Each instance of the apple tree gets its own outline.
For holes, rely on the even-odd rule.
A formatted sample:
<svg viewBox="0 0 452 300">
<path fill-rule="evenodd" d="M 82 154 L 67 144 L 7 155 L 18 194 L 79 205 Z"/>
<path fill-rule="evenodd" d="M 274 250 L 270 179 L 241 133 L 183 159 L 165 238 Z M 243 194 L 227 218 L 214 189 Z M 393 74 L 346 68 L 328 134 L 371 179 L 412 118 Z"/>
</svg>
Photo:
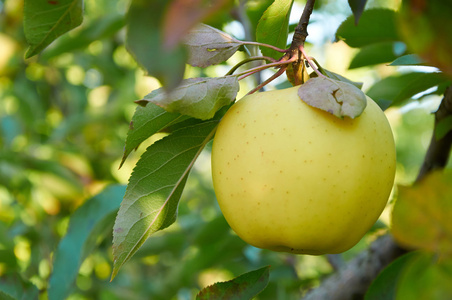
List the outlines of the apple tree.
<svg viewBox="0 0 452 300">
<path fill-rule="evenodd" d="M 92 104 L 102 109 L 95 124 L 87 132 L 96 147 L 86 144 L 82 150 L 92 154 L 91 164 L 100 168 L 98 177 L 109 183 L 66 216 L 67 230 L 48 253 L 48 278 L 41 279 L 32 269 L 6 266 L 13 271 L 0 282 L 0 295 L 6 299 L 118 299 L 129 297 L 159 299 L 379 299 L 452 299 L 452 175 L 448 161 L 452 144 L 452 3 L 440 0 L 366 1 L 291 0 L 131 1 L 101 1 L 96 4 L 79 0 L 38 1 L 24 0 L 21 26 L 28 46 L 20 63 L 48 70 L 42 75 L 28 66 L 22 81 L 15 83 L 25 91 L 31 77 L 43 79 L 35 98 L 54 98 L 60 81 L 76 71 L 58 73 L 78 53 L 72 71 L 91 64 L 91 79 L 103 73 L 112 97 L 134 105 L 129 117 L 109 118 L 127 105 Z M 87 72 L 83 90 L 68 83 L 61 94 L 77 117 L 55 132 L 39 123 L 40 137 L 49 135 L 49 142 L 83 127 L 92 112 L 82 103 L 72 103 L 71 96 L 90 93 L 92 103 L 106 91 L 91 83 Z M 73 290 L 83 290 L 80 275 L 87 266 L 88 256 L 101 251 L 111 280 L 96 281 L 101 288 L 88 287 L 76 297 Z M 309 113 L 288 118 L 298 108 L 284 109 L 283 123 L 274 117 L 287 98 L 304 107 Z M 122 124 L 123 149 L 116 143 L 94 143 L 102 137 L 102 131 L 118 140 L 114 126 Z M 107 159 L 130 174 L 126 185 L 101 163 Z M 232 115 L 246 112 L 235 108 L 253 98 L 253 118 Z M 253 226 L 262 209 L 253 204 L 277 203 L 266 210 L 262 227 Z M 251 206 L 249 194 L 240 191 L 254 188 L 255 182 L 265 180 Z M 144 96 L 130 90 L 139 79 L 146 83 Z M 60 162 L 48 170 L 70 179 Z M 304 205 L 283 209 L 288 199 Z M 313 143 L 319 144 L 312 159 L 308 148 Z M 247 161 L 228 166 L 243 153 Z M 218 154 L 220 133 L 226 154 Z M 270 135 L 253 142 L 254 132 Z M 1 159 L 6 161 L 16 153 L 5 151 Z M 225 185 L 223 172 L 236 179 Z M 289 183 L 296 188 L 273 193 Z M 214 166 L 213 191 L 210 162 L 211 152 Z M 12 0 L 4 0 L 0 5 L 5 11 Z M 230 131 L 221 128 L 238 121 Z M 8 149 L 8 134 L 1 137 Z M 5 237 L 5 248 L 14 241 Z M 45 118 L 58 122 L 50 112 Z M 128 294 L 139 285 L 140 293 Z M 288 139 L 284 139 L 284 129 L 289 128 Z M 278 177 L 267 176 L 273 169 Z M 14 122 L 5 116 L 2 123 Z M 40 162 L 28 159 L 34 167 Z M 282 127 L 297 122 L 297 127 Z M 271 164 L 284 161 L 275 168 Z"/>
</svg>

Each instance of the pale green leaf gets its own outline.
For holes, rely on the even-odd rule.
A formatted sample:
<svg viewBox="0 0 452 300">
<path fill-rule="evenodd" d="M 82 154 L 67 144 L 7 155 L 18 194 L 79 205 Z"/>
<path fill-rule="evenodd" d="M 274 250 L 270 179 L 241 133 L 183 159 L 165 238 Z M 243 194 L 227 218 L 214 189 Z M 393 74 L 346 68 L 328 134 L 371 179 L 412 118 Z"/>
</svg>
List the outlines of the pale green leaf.
<svg viewBox="0 0 452 300">
<path fill-rule="evenodd" d="M 29 47 L 26 54 L 26 58 L 36 55 L 61 35 L 78 26 L 82 23 L 83 17 L 83 0 L 69 0 L 47 1 L 24 0 L 24 31 Z"/>
<path fill-rule="evenodd" d="M 122 265 L 136 252 L 151 234 L 167 227 L 176 220 L 178 203 L 190 171 L 196 159 L 204 147 L 211 140 L 219 121 L 219 117 L 199 124 L 183 128 L 156 142 L 149 147 L 139 160 L 130 178 L 126 193 L 116 219 L 113 236 L 113 244 L 114 266 L 112 278 L 114 278 Z"/>
<path fill-rule="evenodd" d="M 191 30 L 184 39 L 184 45 L 188 48 L 189 54 L 187 63 L 193 66 L 202 67 L 218 64 L 225 61 L 233 55 L 243 43 L 235 39 L 226 33 L 205 24 L 200 24 Z"/>
<path fill-rule="evenodd" d="M 181 84 L 176 88 L 169 92 L 162 88 L 156 90 L 145 96 L 143 100 L 137 102 L 141 104 L 151 102 L 163 108 L 169 112 L 173 112 L 182 114 L 199 119 L 204 120 L 212 118 L 217 111 L 222 107 L 233 102 L 240 87 L 236 76 L 227 76 L 223 77 L 217 77 L 191 78 L 183 80 Z"/>
<path fill-rule="evenodd" d="M 330 113 L 340 118 L 347 116 L 347 117 L 354 118 L 360 115 L 364 110 L 367 104 L 366 95 L 359 89 L 355 86 L 346 82 L 339 81 L 324 77 L 317 77 L 315 78 L 311 78 L 299 88 L 298 93 L 299 97 L 309 105 L 320 109 Z"/>
<path fill-rule="evenodd" d="M 287 45 L 288 33 L 288 27 L 290 14 L 294 0 L 275 0 L 264 13 L 259 22 L 256 31 L 256 38 L 258 42 L 272 45 L 282 49 L 285 49 Z M 263 55 L 278 59 L 282 56 L 282 53 L 265 47 L 259 47 Z"/>
</svg>

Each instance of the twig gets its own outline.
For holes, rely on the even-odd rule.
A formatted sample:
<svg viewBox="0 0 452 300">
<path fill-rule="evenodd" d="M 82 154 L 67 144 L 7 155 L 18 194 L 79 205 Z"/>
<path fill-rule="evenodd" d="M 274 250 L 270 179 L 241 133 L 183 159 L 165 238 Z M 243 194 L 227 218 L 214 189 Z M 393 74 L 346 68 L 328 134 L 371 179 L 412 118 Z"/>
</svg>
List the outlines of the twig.
<svg viewBox="0 0 452 300">
<path fill-rule="evenodd" d="M 300 70 L 303 66 L 303 55 L 300 50 L 304 47 L 305 40 L 308 35 L 307 28 L 309 22 L 310 16 L 312 13 L 315 1 L 316 0 L 308 0 L 304 8 L 298 24 L 295 29 L 293 39 L 290 47 L 284 56 L 279 60 L 283 60 L 289 58 L 296 57 L 297 59 L 292 65 L 295 76 L 294 77 L 295 86 L 302 83 L 302 78 L 300 78 L 301 70 Z"/>
</svg>

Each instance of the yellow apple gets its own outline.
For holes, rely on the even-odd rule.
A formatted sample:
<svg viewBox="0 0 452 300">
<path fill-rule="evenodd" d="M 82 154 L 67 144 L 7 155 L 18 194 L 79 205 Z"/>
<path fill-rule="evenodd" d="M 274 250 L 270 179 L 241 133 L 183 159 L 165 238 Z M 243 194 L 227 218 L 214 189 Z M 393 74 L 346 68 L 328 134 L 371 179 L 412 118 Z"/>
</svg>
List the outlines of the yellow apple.
<svg viewBox="0 0 452 300">
<path fill-rule="evenodd" d="M 367 98 L 367 107 L 359 117 L 340 119 L 324 111 L 309 106 L 297 96 L 298 86 L 287 89 L 253 94 L 245 97 L 233 105 L 222 119 L 215 134 L 212 151 L 212 172 L 214 188 L 220 208 L 232 229 L 247 243 L 260 248 L 293 253 L 318 255 L 329 253 L 338 253 L 348 250 L 358 242 L 377 220 L 385 207 L 393 185 L 395 170 L 395 147 L 391 128 L 383 112 L 373 100 Z"/>
</svg>

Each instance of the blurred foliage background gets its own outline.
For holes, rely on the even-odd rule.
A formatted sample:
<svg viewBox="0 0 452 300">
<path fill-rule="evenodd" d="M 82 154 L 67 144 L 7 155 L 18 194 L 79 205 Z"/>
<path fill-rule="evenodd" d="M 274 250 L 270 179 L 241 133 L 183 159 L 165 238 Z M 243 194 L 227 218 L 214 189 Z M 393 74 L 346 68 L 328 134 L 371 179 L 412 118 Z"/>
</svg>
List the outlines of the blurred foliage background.
<svg viewBox="0 0 452 300">
<path fill-rule="evenodd" d="M 130 120 L 136 107 L 135 101 L 161 85 L 157 80 L 146 76 L 125 49 L 124 15 L 129 1 L 85 0 L 85 17 L 83 25 L 58 39 L 39 56 L 24 61 L 24 54 L 27 48 L 22 27 L 22 1 L 5 0 L 0 3 L 0 287 L 21 298 L 28 291 L 31 299 L 46 299 L 56 248 L 67 232 L 70 218 L 79 207 L 111 183 L 126 184 L 135 163 L 147 145 L 143 145 L 118 169 Z M 67 299 L 191 299 L 201 288 L 218 281 L 228 280 L 245 272 L 267 265 L 272 266 L 269 286 L 259 295 L 259 299 L 299 299 L 305 290 L 315 285 L 334 269 L 325 256 L 297 256 L 261 250 L 247 245 L 231 232 L 216 203 L 210 176 L 210 157 L 208 148 L 198 160 L 190 176 L 180 204 L 178 221 L 169 228 L 154 235 L 121 270 L 113 282 L 109 282 L 112 267 L 111 231 L 97 237 L 97 246 L 86 255 L 76 277 L 76 283 Z M 357 81 L 363 81 L 365 91 L 381 78 L 413 70 L 408 67 L 388 67 L 386 62 L 349 70 L 350 62 L 358 50 L 348 47 L 344 42 L 332 43 L 336 29 L 351 12 L 346 1 L 320 0 L 309 25 L 308 50 L 324 67 Z M 398 158 L 397 183 L 409 184 L 414 180 L 431 136 L 433 117 L 431 113 L 440 101 L 439 95 L 430 95 L 418 101 L 386 111 L 395 132 Z M 262 12 L 272 1 L 244 1 L 214 20 L 208 20 L 210 24 L 240 38 L 251 38 Z M 188 66 L 185 77 L 222 75 L 245 55 L 238 52 L 228 63 L 202 70 Z M 369 244 L 389 224 L 386 212 L 371 232 L 355 247 L 341 256 L 346 260 L 350 259 Z M 397 9 L 400 1 L 370 0 L 366 8 L 382 7 Z M 291 22 L 293 31 L 305 1 L 296 1 Z M 252 78 L 242 83 L 241 95 L 245 94 L 255 83 Z M 287 87 L 287 81 L 278 80 L 268 88 Z"/>
</svg>

